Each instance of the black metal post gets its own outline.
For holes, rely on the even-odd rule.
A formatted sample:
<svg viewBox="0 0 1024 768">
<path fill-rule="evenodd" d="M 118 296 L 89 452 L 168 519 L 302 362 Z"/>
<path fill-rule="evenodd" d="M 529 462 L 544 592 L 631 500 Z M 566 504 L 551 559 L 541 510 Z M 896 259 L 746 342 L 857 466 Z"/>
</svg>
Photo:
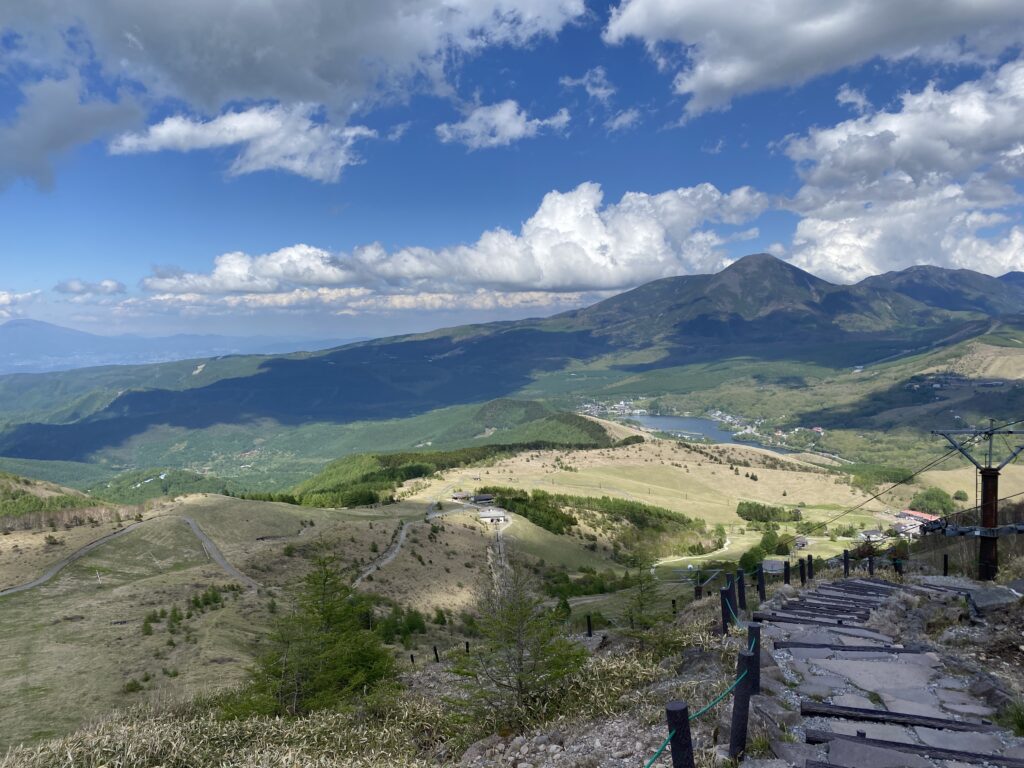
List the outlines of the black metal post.
<svg viewBox="0 0 1024 768">
<path fill-rule="evenodd" d="M 759 694 L 761 691 L 760 679 L 761 633 L 761 624 L 756 622 L 751 622 L 746 625 L 748 630 L 747 641 L 747 645 L 753 655 L 752 663 L 748 673 L 751 679 L 751 694 Z"/>
<path fill-rule="evenodd" d="M 738 570 L 736 576 L 738 604 L 739 609 L 743 610 L 747 610 L 746 594 L 746 590 L 744 574 L 743 570 Z"/>
<path fill-rule="evenodd" d="M 670 751 L 672 763 L 672 768 L 695 768 L 693 748 L 690 729 L 688 705 L 684 702 L 676 701 L 670 701 L 666 706 L 666 716 L 668 729 L 670 734 Z"/>
<path fill-rule="evenodd" d="M 722 634 L 727 635 L 731 618 L 729 602 L 729 591 L 727 587 L 720 588 L 721 608 Z"/>
<path fill-rule="evenodd" d="M 412 665 L 415 666 L 415 659 L 414 654 L 411 654 L 410 652 L 410 660 Z"/>
<path fill-rule="evenodd" d="M 814 562 L 813 555 L 809 554 L 807 556 L 807 576 L 808 580 L 814 580 Z"/>
<path fill-rule="evenodd" d="M 698 581 L 694 586 L 694 599 L 698 600 L 702 599 L 703 595 L 703 588 L 702 584 Z"/>
<path fill-rule="evenodd" d="M 784 562 L 784 569 L 783 574 L 784 580 L 784 584 L 789 585 L 791 582 L 791 565 L 788 560 Z"/>
<path fill-rule="evenodd" d="M 438 649 L 436 645 L 434 645 L 433 648 L 433 652 L 435 657 L 435 661 L 436 663 L 440 663 L 440 661 Z"/>
<path fill-rule="evenodd" d="M 843 552 L 843 559 L 844 577 L 849 577 L 850 562 L 850 558 L 849 551 L 844 549 Z"/>
<path fill-rule="evenodd" d="M 587 637 L 592 637 L 593 635 L 592 622 L 592 618 L 591 614 L 587 614 L 586 617 Z"/>
<path fill-rule="evenodd" d="M 949 554 L 946 552 L 943 556 L 943 576 L 949 576 Z"/>
<path fill-rule="evenodd" d="M 807 581 L 806 564 L 805 560 L 801 558 L 798 562 L 800 581 L 802 587 L 806 585 Z"/>
<path fill-rule="evenodd" d="M 753 654 L 749 651 L 740 651 L 737 660 L 737 675 L 742 677 L 733 692 L 733 706 L 731 724 L 729 748 L 729 758 L 739 758 L 745 750 L 747 738 L 751 689 L 751 678 L 749 670 L 753 662 Z"/>
<path fill-rule="evenodd" d="M 874 576 L 874 559 L 872 555 L 868 555 L 868 572 L 870 576 Z"/>
<path fill-rule="evenodd" d="M 981 528 L 992 529 L 998 527 L 998 493 L 999 469 L 989 466 L 980 469 L 981 481 Z M 998 569 L 997 537 L 981 535 L 979 543 L 978 579 L 982 581 L 990 581 L 995 579 Z"/>
<path fill-rule="evenodd" d="M 469 640 L 465 641 L 465 652 L 468 654 L 470 651 L 470 645 Z"/>
<path fill-rule="evenodd" d="M 672 611 L 672 615 L 675 616 L 677 615 L 677 602 L 675 598 L 674 597 L 671 601 Z"/>
<path fill-rule="evenodd" d="M 759 600 L 763 603 L 766 599 L 766 589 L 765 576 L 763 564 L 759 564 L 757 570 L 757 589 Z"/>
</svg>

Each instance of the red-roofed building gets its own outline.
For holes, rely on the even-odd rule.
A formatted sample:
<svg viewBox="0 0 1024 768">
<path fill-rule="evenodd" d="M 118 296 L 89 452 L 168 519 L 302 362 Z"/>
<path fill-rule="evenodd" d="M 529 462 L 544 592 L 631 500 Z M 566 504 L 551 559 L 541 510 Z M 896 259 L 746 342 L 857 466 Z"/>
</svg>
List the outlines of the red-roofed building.
<svg viewBox="0 0 1024 768">
<path fill-rule="evenodd" d="M 906 509 L 899 513 L 898 517 L 924 522 L 930 522 L 939 520 L 939 516 L 934 515 L 914 510 Z"/>
</svg>

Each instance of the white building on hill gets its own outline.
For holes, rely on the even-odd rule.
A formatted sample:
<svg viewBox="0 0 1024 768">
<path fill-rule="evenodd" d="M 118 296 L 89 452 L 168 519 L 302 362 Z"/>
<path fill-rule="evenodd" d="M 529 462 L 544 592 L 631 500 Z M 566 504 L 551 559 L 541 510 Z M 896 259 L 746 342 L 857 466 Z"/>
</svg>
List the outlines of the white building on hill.
<svg viewBox="0 0 1024 768">
<path fill-rule="evenodd" d="M 509 513 L 505 509 L 498 507 L 490 507 L 479 511 L 479 520 L 484 523 L 499 524 L 507 522 L 509 518 Z"/>
</svg>

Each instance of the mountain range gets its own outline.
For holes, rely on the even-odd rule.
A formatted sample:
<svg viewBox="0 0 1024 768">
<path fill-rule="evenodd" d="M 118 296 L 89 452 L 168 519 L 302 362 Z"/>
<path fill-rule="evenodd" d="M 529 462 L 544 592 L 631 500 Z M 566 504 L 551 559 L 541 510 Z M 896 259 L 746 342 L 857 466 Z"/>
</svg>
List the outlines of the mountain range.
<svg viewBox="0 0 1024 768">
<path fill-rule="evenodd" d="M 585 397 L 656 396 L 695 391 L 694 366 L 716 365 L 721 382 L 737 376 L 738 360 L 762 385 L 801 380 L 795 373 L 801 365 L 838 371 L 942 349 L 1024 322 L 1024 273 L 1011 273 L 998 279 L 971 271 L 920 267 L 873 277 L 854 285 L 835 285 L 767 254 L 753 254 L 715 274 L 675 277 L 654 281 L 591 306 L 546 318 L 478 325 L 356 343 L 312 353 L 221 358 L 196 365 L 171 364 L 0 378 L 0 415 L 9 425 L 0 435 L 0 456 L 48 460 L 93 461 L 106 450 L 136 444 L 154 431 L 169 430 L 178 436 L 229 427 L 253 430 L 258 423 L 288 430 L 311 424 L 338 425 L 418 417 L 438 409 L 510 397 L 530 397 L 568 405 Z"/>
<path fill-rule="evenodd" d="M 102 336 L 31 319 L 12 319 L 0 325 L 0 374 L 22 372 L 42 372 L 108 365 L 147 364 L 185 359 L 244 354 L 275 354 L 326 348 L 353 341 L 337 339 L 323 340 L 258 336 L 252 337 L 238 337 L 204 334 L 182 334 L 160 337 L 145 337 L 134 335 Z"/>
</svg>

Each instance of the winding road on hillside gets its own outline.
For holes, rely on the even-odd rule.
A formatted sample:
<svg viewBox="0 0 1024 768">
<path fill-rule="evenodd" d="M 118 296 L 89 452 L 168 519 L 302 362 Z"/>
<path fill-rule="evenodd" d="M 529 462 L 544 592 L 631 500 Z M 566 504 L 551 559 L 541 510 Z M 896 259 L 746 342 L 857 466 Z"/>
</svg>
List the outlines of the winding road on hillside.
<svg viewBox="0 0 1024 768">
<path fill-rule="evenodd" d="M 181 515 L 162 515 L 142 521 L 134 522 L 121 529 L 105 535 L 87 544 L 63 558 L 51 566 L 39 577 L 29 582 L 0 590 L 0 597 L 21 593 L 47 583 L 66 567 L 98 548 L 154 520 L 175 517 L 185 522 L 201 542 L 208 556 L 230 576 L 241 582 L 250 589 L 255 589 L 259 586 L 257 582 L 244 574 L 228 562 L 217 546 L 201 528 L 192 517 Z"/>
</svg>

